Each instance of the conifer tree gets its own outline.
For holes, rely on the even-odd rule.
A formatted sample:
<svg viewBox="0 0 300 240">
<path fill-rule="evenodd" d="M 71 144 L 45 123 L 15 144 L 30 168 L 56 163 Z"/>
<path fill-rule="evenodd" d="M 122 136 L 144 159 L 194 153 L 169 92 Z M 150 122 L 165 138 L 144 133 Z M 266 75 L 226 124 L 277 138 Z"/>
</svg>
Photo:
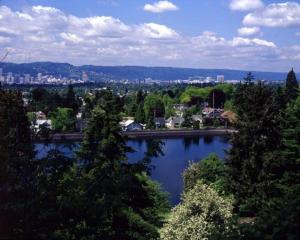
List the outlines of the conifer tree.
<svg viewBox="0 0 300 240">
<path fill-rule="evenodd" d="M 70 85 L 69 84 L 68 89 L 65 101 L 65 107 L 73 109 L 73 110 L 75 114 L 75 116 L 77 112 L 79 107 L 78 102 L 77 102 L 75 93 L 72 85 Z"/>
<path fill-rule="evenodd" d="M 277 151 L 281 142 L 281 136 L 279 112 L 278 104 L 275 97 L 272 89 L 260 83 L 258 85 L 250 84 L 240 85 L 236 91 L 235 100 L 235 105 L 237 109 L 238 119 L 236 126 L 238 132 L 233 135 L 232 140 L 232 146 L 227 161 L 229 184 L 233 194 L 235 194 L 239 210 L 247 215 L 255 215 L 261 208 L 262 202 L 267 201 L 273 196 L 273 192 L 275 181 L 278 177 L 274 171 L 279 163 Z"/>
<path fill-rule="evenodd" d="M 34 153 L 33 146 L 31 142 L 31 138 L 29 124 L 23 104 L 21 92 L 4 91 L 0 90 L 0 197 L 0 238 L 7 239 L 29 239 L 31 235 L 32 223 L 35 195 L 36 190 L 34 172 L 35 174 Z"/>
<path fill-rule="evenodd" d="M 294 100 L 298 97 L 299 93 L 299 86 L 298 82 L 296 78 L 296 75 L 293 69 L 288 73 L 286 81 L 286 101 L 289 102 Z"/>
<path fill-rule="evenodd" d="M 119 128 L 120 115 L 119 107 L 121 107 L 110 93 L 106 92 L 100 98 L 97 105 L 92 112 L 90 120 L 86 129 L 83 144 L 78 154 L 80 162 L 85 163 L 80 175 L 85 179 L 87 188 L 84 195 L 84 199 L 79 202 L 89 201 L 89 206 L 83 207 L 84 211 L 81 215 L 86 216 L 79 222 L 85 222 L 89 231 L 102 239 L 155 239 L 159 237 L 157 228 L 161 222 L 161 211 L 167 209 L 160 206 L 165 206 L 166 199 L 156 187 L 152 188 L 152 184 L 150 180 L 145 180 L 146 176 L 141 173 L 147 170 L 146 166 L 141 168 L 142 164 L 128 164 L 126 154 L 130 150 L 126 145 L 125 139 L 120 134 L 120 126 Z M 156 207 L 157 201 L 153 201 L 153 197 L 159 200 L 160 204 Z"/>
</svg>

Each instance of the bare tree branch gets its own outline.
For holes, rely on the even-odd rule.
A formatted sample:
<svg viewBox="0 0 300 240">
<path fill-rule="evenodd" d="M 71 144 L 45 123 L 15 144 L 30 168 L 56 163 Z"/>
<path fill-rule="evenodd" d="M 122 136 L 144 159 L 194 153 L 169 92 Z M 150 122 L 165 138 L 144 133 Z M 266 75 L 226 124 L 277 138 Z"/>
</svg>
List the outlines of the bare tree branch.
<svg viewBox="0 0 300 240">
<path fill-rule="evenodd" d="M 1 57 L 0 62 L 0 63 L 4 61 L 7 57 L 9 54 L 9 50 L 7 49 L 5 54 Z"/>
</svg>

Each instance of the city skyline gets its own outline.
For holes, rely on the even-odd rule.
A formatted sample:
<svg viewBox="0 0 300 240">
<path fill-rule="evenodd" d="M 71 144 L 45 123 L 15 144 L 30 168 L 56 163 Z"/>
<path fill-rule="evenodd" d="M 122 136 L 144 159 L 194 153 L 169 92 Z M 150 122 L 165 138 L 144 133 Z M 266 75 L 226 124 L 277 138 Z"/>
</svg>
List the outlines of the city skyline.
<svg viewBox="0 0 300 240">
<path fill-rule="evenodd" d="M 175 1 L 134 0 L 129 3 L 122 0 L 94 0 L 84 1 L 76 0 L 72 3 L 58 0 L 14 0 L 10 1 L 2 0 L 0 8 L 0 52 L 2 56 L 8 48 L 9 52 L 6 62 L 29 62 L 40 61 L 67 62 L 77 65 L 89 64 L 106 66 L 113 65 L 166 66 L 200 68 L 221 68 L 281 72 L 285 72 L 292 68 L 300 69 L 300 1 L 252 0 L 221 0 L 213 1 L 205 0 Z"/>
</svg>

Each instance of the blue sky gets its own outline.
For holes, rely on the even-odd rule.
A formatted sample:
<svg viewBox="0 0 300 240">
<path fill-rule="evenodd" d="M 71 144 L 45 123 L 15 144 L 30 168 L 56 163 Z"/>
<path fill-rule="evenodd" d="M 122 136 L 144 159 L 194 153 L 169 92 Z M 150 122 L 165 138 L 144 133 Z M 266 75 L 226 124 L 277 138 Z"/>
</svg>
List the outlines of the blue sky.
<svg viewBox="0 0 300 240">
<path fill-rule="evenodd" d="M 166 1 L 145 0 L 2 0 L 0 14 L 0 51 L 11 50 L 7 61 L 19 62 L 38 61 L 48 61 L 68 62 L 78 65 L 86 64 L 109 65 L 133 65 L 220 68 L 229 68 L 251 70 L 286 71 L 292 67 L 300 69 L 300 1 L 254 0 L 175 0 Z"/>
</svg>

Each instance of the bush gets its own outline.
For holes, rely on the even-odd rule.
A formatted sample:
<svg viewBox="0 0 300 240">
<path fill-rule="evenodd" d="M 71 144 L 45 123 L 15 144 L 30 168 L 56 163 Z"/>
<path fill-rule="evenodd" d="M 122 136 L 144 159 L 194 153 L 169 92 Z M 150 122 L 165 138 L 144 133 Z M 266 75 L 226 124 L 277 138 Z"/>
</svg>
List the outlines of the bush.
<svg viewBox="0 0 300 240">
<path fill-rule="evenodd" d="M 225 170 L 224 163 L 219 158 L 216 154 L 210 154 L 208 157 L 196 163 L 192 163 L 183 173 L 184 187 L 185 190 L 189 190 L 192 189 L 197 182 L 198 180 L 202 180 L 205 184 L 210 184 L 214 183 L 218 181 L 220 184 L 220 181 L 224 179 L 223 178 L 225 174 Z"/>
<path fill-rule="evenodd" d="M 228 199 L 223 198 L 212 188 L 200 181 L 198 181 L 194 187 L 194 188 L 183 194 L 182 201 L 179 205 L 174 208 L 169 219 L 162 229 L 161 232 L 161 238 L 164 240 L 190 240 L 213 239 L 228 239 L 231 234 L 231 224 L 233 217 L 232 213 L 233 209 L 232 202 Z"/>
</svg>

